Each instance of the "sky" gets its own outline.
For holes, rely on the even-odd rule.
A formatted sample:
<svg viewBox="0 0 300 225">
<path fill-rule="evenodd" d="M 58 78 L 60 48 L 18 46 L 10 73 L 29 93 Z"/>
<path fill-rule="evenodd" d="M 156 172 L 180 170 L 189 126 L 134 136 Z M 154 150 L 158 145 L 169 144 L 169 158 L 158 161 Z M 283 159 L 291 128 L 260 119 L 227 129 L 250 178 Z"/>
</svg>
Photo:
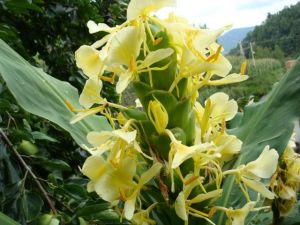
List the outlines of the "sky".
<svg viewBox="0 0 300 225">
<path fill-rule="evenodd" d="M 178 15 L 183 16 L 188 19 L 191 24 L 200 25 L 206 24 L 208 28 L 213 29 L 221 27 L 228 24 L 233 24 L 234 28 L 248 27 L 258 25 L 262 23 L 266 18 L 269 12 L 273 14 L 279 11 L 285 7 L 283 6 L 289 6 L 297 3 L 300 0 L 177 0 L 177 8 L 169 8 L 161 10 L 156 14 L 160 17 L 165 17 L 170 11 L 174 11 Z"/>
</svg>

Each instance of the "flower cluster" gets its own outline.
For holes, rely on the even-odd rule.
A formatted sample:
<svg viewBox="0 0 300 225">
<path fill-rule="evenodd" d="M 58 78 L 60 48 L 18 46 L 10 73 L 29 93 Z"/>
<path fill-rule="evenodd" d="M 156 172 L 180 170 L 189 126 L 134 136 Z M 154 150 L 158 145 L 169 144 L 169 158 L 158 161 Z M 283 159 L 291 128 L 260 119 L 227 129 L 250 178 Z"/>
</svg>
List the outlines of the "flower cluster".
<svg viewBox="0 0 300 225">
<path fill-rule="evenodd" d="M 143 191 L 151 187 L 159 191 L 170 210 L 174 210 L 179 218 L 187 225 L 190 217 L 198 217 L 213 224 L 211 219 L 216 210 L 224 211 L 228 217 L 228 221 L 235 225 L 242 225 L 249 212 L 260 209 L 255 207 L 257 200 L 249 195 L 249 189 L 268 199 L 274 199 L 275 194 L 268 189 L 268 180 L 276 171 L 279 154 L 267 146 L 256 160 L 232 169 L 224 167 L 240 153 L 242 142 L 235 136 L 227 133 L 227 122 L 234 118 L 238 110 L 238 104 L 224 93 L 217 93 L 211 96 L 202 104 L 197 101 L 199 90 L 204 87 L 229 84 L 244 81 L 249 77 L 245 74 L 246 63 L 243 65 L 239 74 L 229 74 L 232 65 L 221 53 L 223 48 L 216 40 L 229 26 L 214 30 L 201 29 L 190 26 L 186 20 L 171 13 L 167 19 L 160 19 L 151 14 L 161 8 L 175 5 L 175 0 L 130 0 L 127 12 L 127 21 L 117 27 L 110 27 L 104 24 L 91 21 L 87 23 L 90 33 L 103 32 L 107 33 L 102 39 L 89 46 L 84 44 L 75 53 L 77 65 L 88 78 L 80 97 L 80 103 L 85 109 L 75 109 L 67 102 L 71 110 L 79 113 L 71 120 L 74 123 L 90 115 L 98 113 L 105 115 L 113 127 L 113 131 L 92 132 L 88 134 L 87 138 L 92 147 L 87 149 L 92 155 L 86 159 L 81 171 L 90 179 L 87 190 L 94 191 L 103 199 L 111 203 L 121 216 L 135 224 L 155 224 L 149 213 L 156 207 L 156 203 L 148 205 L 143 199 Z M 108 101 L 101 97 L 102 81 L 116 82 L 116 90 L 120 95 L 131 82 L 138 99 L 140 109 L 132 107 L 128 108 Z M 222 181 L 225 176 L 234 176 L 240 189 L 245 197 L 246 204 L 240 209 L 224 208 L 213 203 L 223 195 Z M 116 108 L 120 113 L 115 115 L 110 108 Z"/>
</svg>

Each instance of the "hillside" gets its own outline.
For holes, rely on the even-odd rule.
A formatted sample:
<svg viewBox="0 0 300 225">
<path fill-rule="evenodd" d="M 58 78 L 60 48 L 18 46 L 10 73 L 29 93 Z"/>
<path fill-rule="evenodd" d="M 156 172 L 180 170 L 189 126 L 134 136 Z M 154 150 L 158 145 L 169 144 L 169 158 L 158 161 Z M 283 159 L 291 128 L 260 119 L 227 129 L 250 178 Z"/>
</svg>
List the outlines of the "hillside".
<svg viewBox="0 0 300 225">
<path fill-rule="evenodd" d="M 247 27 L 243 28 L 239 28 L 233 29 L 221 36 L 218 40 L 219 43 L 223 45 L 224 48 L 224 52 L 222 53 L 226 54 L 232 49 L 236 47 L 238 43 L 244 39 L 248 33 L 254 29 L 254 27 Z"/>
<path fill-rule="evenodd" d="M 247 34 L 246 38 L 242 41 L 245 48 L 246 55 L 249 55 L 249 48 L 248 46 L 251 41 L 253 43 L 255 52 L 257 57 L 275 57 L 275 55 L 281 55 L 286 58 L 295 58 L 299 56 L 300 52 L 300 1 L 296 4 L 291 6 L 287 6 L 282 10 L 274 14 L 269 14 L 264 22 L 260 25 L 255 27 L 253 31 Z"/>
</svg>

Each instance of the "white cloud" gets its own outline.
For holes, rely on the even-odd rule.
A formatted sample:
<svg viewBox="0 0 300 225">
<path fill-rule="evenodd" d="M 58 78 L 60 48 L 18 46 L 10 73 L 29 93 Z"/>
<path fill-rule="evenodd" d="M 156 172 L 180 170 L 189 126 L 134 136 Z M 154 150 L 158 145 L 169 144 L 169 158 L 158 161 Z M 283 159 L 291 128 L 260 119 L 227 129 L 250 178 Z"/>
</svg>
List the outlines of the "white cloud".
<svg viewBox="0 0 300 225">
<path fill-rule="evenodd" d="M 298 2 L 298 0 L 228 0 L 177 0 L 177 8 L 174 10 L 176 14 L 186 17 L 192 24 L 201 25 L 206 24 L 210 28 L 217 28 L 228 24 L 232 24 L 236 27 L 245 27 L 258 25 L 262 23 L 266 18 L 268 12 L 275 13 L 280 10 L 289 5 L 294 4 Z M 158 13 L 159 16 L 164 16 L 171 11 L 169 8 Z"/>
</svg>

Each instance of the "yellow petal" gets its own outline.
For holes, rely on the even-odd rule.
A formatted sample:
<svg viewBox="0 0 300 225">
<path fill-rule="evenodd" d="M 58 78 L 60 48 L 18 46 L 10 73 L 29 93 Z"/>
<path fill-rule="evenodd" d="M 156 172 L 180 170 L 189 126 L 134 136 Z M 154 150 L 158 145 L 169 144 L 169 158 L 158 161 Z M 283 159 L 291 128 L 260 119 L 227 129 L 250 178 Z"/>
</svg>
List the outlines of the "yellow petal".
<svg viewBox="0 0 300 225">
<path fill-rule="evenodd" d="M 244 208 L 239 209 L 235 209 L 233 210 L 229 209 L 226 213 L 228 217 L 230 217 L 232 221 L 231 225 L 244 225 L 245 221 L 246 218 L 252 209 L 254 209 L 256 202 L 248 202 L 247 204 L 242 207 Z"/>
<path fill-rule="evenodd" d="M 120 190 L 126 191 L 131 189 L 134 188 L 135 184 L 133 181 L 133 177 L 136 171 L 136 163 L 134 159 L 130 158 L 126 157 L 128 158 L 122 159 L 122 160 L 117 167 L 109 164 L 106 168 L 107 168 L 105 172 L 101 178 L 96 182 L 95 183 L 95 190 L 100 197 L 105 200 L 111 202 L 119 199 L 120 195 Z"/>
<path fill-rule="evenodd" d="M 125 65 L 129 68 L 130 61 L 137 58 L 140 52 L 141 43 L 142 43 L 141 35 L 140 30 L 136 27 L 132 26 L 131 26 L 124 28 L 116 33 L 112 38 L 109 47 L 108 51 L 107 62 L 111 65 Z"/>
<path fill-rule="evenodd" d="M 94 21 L 90 20 L 89 20 L 87 24 L 88 30 L 89 28 L 89 33 L 94 34 L 92 33 L 101 32 L 99 31 L 109 32 L 109 33 L 115 30 L 115 28 L 112 28 L 108 26 L 108 25 L 104 23 L 100 23 L 96 24 Z"/>
<path fill-rule="evenodd" d="M 124 210 L 124 216 L 127 220 L 131 220 L 133 217 L 135 209 L 136 197 L 138 196 L 134 195 L 131 199 L 125 201 Z"/>
<path fill-rule="evenodd" d="M 228 25 L 221 28 L 214 30 L 203 29 L 199 29 L 197 33 L 193 38 L 193 45 L 195 49 L 197 49 L 198 52 L 205 53 L 205 49 L 216 41 L 219 36 L 226 30 L 230 29 L 232 26 L 233 25 Z"/>
<path fill-rule="evenodd" d="M 172 147 L 175 151 L 174 157 L 172 163 L 172 167 L 173 169 L 179 167 L 183 162 L 192 157 L 198 152 L 200 151 L 204 151 L 214 147 L 214 145 L 210 143 L 206 143 L 197 145 L 190 147 L 184 145 L 179 142 L 174 142 L 172 143 L 171 144 L 171 149 Z"/>
<path fill-rule="evenodd" d="M 222 189 L 217 190 L 211 191 L 210 192 L 202 194 L 197 195 L 197 196 L 190 200 L 189 201 L 190 205 L 191 204 L 202 202 L 209 199 L 216 198 L 220 197 L 222 193 Z"/>
<path fill-rule="evenodd" d="M 119 78 L 117 83 L 116 86 L 116 91 L 119 95 L 120 94 L 126 89 L 129 84 L 134 78 L 134 77 L 132 72 L 127 72 L 125 73 L 119 74 Z"/>
<path fill-rule="evenodd" d="M 246 75 L 235 74 L 231 74 L 221 79 L 216 80 L 212 80 L 208 81 L 208 85 L 216 86 L 229 84 L 241 82 L 246 80 L 250 77 Z"/>
<path fill-rule="evenodd" d="M 242 141 L 239 140 L 236 136 L 232 135 L 222 134 L 223 135 L 218 135 L 213 141 L 217 147 L 218 150 L 221 154 L 222 155 L 221 160 L 224 162 L 231 160 L 234 155 L 239 153 L 242 145 Z"/>
<path fill-rule="evenodd" d="M 127 13 L 127 20 L 132 20 L 137 18 L 140 16 L 145 16 L 151 12 L 157 11 L 158 10 L 164 7 L 167 7 L 176 6 L 176 0 L 131 0 L 128 6 Z"/>
<path fill-rule="evenodd" d="M 276 195 L 265 187 L 265 185 L 258 181 L 249 179 L 244 177 L 242 177 L 242 181 L 243 181 L 245 185 L 259 193 L 266 198 L 270 199 L 274 199 L 274 198 Z"/>
<path fill-rule="evenodd" d="M 83 45 L 75 52 L 75 55 L 76 65 L 83 70 L 84 74 L 85 74 L 90 78 L 97 77 L 102 71 L 103 65 L 103 61 L 102 61 L 100 56 L 100 52 L 91 46 Z"/>
<path fill-rule="evenodd" d="M 277 168 L 278 160 L 279 156 L 276 150 L 274 149 L 269 149 L 269 146 L 266 146 L 263 151 L 260 155 L 256 160 L 249 163 L 244 167 L 244 170 L 251 173 L 260 178 L 269 178 L 273 175 Z"/>
<path fill-rule="evenodd" d="M 115 130 L 111 132 L 110 131 L 94 132 L 96 131 L 89 132 L 87 136 L 88 142 L 94 146 L 94 147 L 98 147 L 104 144 L 110 139 L 121 139 L 127 143 L 128 144 L 132 143 L 135 140 L 137 132 L 136 130 L 132 131 L 126 131 L 122 129 L 118 129 L 120 130 Z"/>
<path fill-rule="evenodd" d="M 209 98 L 211 101 L 212 109 L 211 113 L 211 117 L 213 121 L 218 122 L 228 121 L 232 119 L 236 114 L 238 110 L 238 106 L 236 101 L 232 99 L 233 100 L 229 100 L 229 96 L 226 94 L 222 92 L 218 92 L 209 97 Z"/>
<path fill-rule="evenodd" d="M 97 108 L 93 108 L 88 110 L 84 112 L 77 113 L 71 120 L 70 123 L 73 124 L 78 122 L 83 119 L 84 119 L 89 116 L 93 115 L 102 111 L 103 111 L 104 108 L 100 107 L 95 107 Z"/>
<path fill-rule="evenodd" d="M 87 139 L 90 144 L 95 147 L 98 147 L 104 144 L 111 138 L 112 134 L 112 133 L 108 131 L 104 131 L 100 132 L 92 131 L 93 132 L 89 132 L 87 136 Z"/>
<path fill-rule="evenodd" d="M 79 103 L 86 108 L 90 108 L 93 105 L 97 103 L 99 104 L 103 104 L 104 102 L 104 100 L 100 97 L 100 93 L 102 88 L 102 81 L 100 80 L 88 79 L 85 84 L 84 88 L 81 94 L 79 99 Z"/>
<path fill-rule="evenodd" d="M 140 187 L 141 186 L 147 183 L 148 182 L 154 177 L 158 174 L 162 167 L 162 164 L 157 162 L 155 163 L 154 163 L 152 167 L 141 175 L 139 182 Z"/>
<path fill-rule="evenodd" d="M 165 48 L 167 49 L 159 49 L 155 51 L 150 52 L 138 67 L 138 69 L 143 69 L 149 67 L 155 63 L 161 61 L 163 59 L 164 59 L 174 53 L 174 50 L 170 48 Z"/>
<path fill-rule="evenodd" d="M 188 219 L 188 216 L 186 210 L 185 199 L 183 191 L 182 193 L 181 191 L 176 199 L 175 204 L 175 211 L 178 217 L 185 221 L 189 220 Z"/>
<path fill-rule="evenodd" d="M 102 175 L 105 171 L 105 166 L 106 164 L 104 160 L 101 156 L 91 156 L 86 159 L 81 171 L 84 175 L 88 177 L 92 180 L 96 180 L 100 177 L 102 176 Z"/>
</svg>

